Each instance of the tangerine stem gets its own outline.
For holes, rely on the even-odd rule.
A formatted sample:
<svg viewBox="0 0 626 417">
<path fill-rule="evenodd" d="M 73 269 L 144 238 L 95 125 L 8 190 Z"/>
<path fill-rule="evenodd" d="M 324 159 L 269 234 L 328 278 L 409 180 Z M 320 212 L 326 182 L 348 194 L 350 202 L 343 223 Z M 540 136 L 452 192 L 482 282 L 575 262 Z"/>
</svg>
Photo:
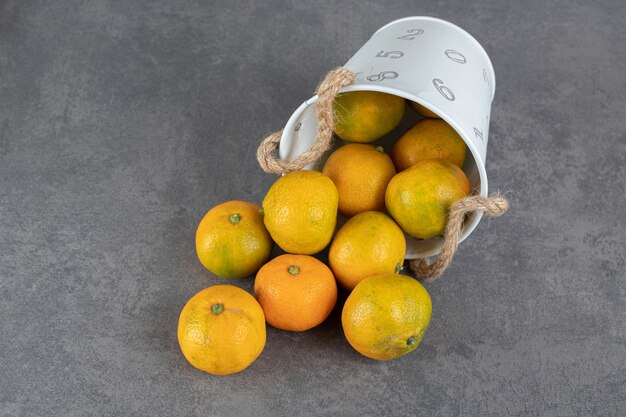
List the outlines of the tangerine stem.
<svg viewBox="0 0 626 417">
<path fill-rule="evenodd" d="M 223 312 L 224 308 L 224 305 L 221 303 L 217 303 L 219 304 L 214 304 L 212 307 L 212 313 L 215 315 L 219 315 Z"/>
<path fill-rule="evenodd" d="M 412 346 L 414 343 L 415 345 L 416 340 L 415 336 L 410 336 L 412 337 L 409 337 L 407 341 L 407 345 Z"/>
<path fill-rule="evenodd" d="M 235 224 L 239 223 L 240 219 L 241 219 L 240 215 L 235 213 L 236 214 L 231 214 L 229 217 L 230 222 L 233 224 Z"/>
<path fill-rule="evenodd" d="M 300 269 L 299 267 L 295 265 L 291 265 L 288 269 L 288 273 L 293 276 L 297 275 L 300 271 Z"/>
</svg>

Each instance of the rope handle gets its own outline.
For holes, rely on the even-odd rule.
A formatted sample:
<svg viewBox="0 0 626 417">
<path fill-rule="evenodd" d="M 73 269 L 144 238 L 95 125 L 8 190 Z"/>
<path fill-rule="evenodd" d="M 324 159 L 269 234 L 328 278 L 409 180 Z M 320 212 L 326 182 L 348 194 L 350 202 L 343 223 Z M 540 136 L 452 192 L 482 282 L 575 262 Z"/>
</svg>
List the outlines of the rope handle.
<svg viewBox="0 0 626 417">
<path fill-rule="evenodd" d="M 335 124 L 333 105 L 334 99 L 339 93 L 342 87 L 353 84 L 355 79 L 355 74 L 344 67 L 338 67 L 329 72 L 319 84 L 316 90 L 318 98 L 316 103 L 317 129 L 316 139 L 311 148 L 292 160 L 281 160 L 274 155 L 282 136 L 282 130 L 270 134 L 263 139 L 257 150 L 257 159 L 262 169 L 267 173 L 282 174 L 301 169 L 317 160 L 331 147 L 333 138 L 333 131 Z"/>
<path fill-rule="evenodd" d="M 462 231 L 465 215 L 475 211 L 483 211 L 486 216 L 493 217 L 497 217 L 502 215 L 509 209 L 509 204 L 507 199 L 498 195 L 494 195 L 489 197 L 477 196 L 469 196 L 455 202 L 450 209 L 446 226 L 444 233 L 444 242 L 440 254 L 431 262 L 428 258 L 411 260 L 409 266 L 416 276 L 428 282 L 433 281 L 440 277 L 451 262 L 453 257 L 457 250 Z"/>
</svg>

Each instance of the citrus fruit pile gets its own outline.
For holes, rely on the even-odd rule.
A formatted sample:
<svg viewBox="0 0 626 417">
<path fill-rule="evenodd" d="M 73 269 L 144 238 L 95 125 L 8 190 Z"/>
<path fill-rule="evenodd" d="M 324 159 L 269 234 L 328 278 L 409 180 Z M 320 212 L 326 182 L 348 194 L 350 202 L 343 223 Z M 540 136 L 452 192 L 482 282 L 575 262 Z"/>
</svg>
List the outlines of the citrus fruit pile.
<svg viewBox="0 0 626 417">
<path fill-rule="evenodd" d="M 189 300 L 181 312 L 178 325 L 178 339 L 183 355 L 195 367 L 212 374 L 221 375 L 243 371 L 262 353 L 266 339 L 266 323 L 284 331 L 307 331 L 326 320 L 337 303 L 338 284 L 349 293 L 340 315 L 346 341 L 361 355 L 378 360 L 394 359 L 418 347 L 429 324 L 432 308 L 428 292 L 417 280 L 401 274 L 406 248 L 406 235 L 419 239 L 432 238 L 443 234 L 450 205 L 470 194 L 470 183 L 462 169 L 466 155 L 466 146 L 455 130 L 429 110 L 416 103 L 408 103 L 423 117 L 396 140 L 389 155 L 374 142 L 393 131 L 403 118 L 407 104 L 404 98 L 383 93 L 367 91 L 340 94 L 335 100 L 336 135 L 347 142 L 332 152 L 321 171 L 299 170 L 284 175 L 270 187 L 261 205 L 239 201 L 226 202 L 209 210 L 199 224 L 196 235 L 197 254 L 202 265 L 215 274 L 228 279 L 254 276 L 254 296 L 234 285 L 216 285 L 200 291 Z M 328 248 L 328 264 L 312 256 Z M 286 253 L 269 260 L 274 243 Z M 338 214 L 348 219 L 337 229 Z"/>
</svg>

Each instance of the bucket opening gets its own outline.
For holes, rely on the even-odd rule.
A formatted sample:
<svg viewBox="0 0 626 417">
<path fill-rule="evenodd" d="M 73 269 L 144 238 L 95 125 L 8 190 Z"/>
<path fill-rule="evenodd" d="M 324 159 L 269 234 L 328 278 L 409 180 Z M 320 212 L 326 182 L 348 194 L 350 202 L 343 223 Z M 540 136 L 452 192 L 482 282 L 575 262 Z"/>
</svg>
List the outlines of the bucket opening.
<svg viewBox="0 0 626 417">
<path fill-rule="evenodd" d="M 471 147 L 464 133 L 446 119 L 449 119 L 445 114 L 435 107 L 421 99 L 402 92 L 390 92 L 388 88 L 366 85 L 355 85 L 344 88 L 345 92 L 352 91 L 380 91 L 399 96 L 407 99 L 404 117 L 396 128 L 373 143 L 382 146 L 386 153 L 390 153 L 394 142 L 412 126 L 417 122 L 425 118 L 411 108 L 408 101 L 414 101 L 434 112 L 454 128 L 464 141 L 468 149 L 464 163 L 463 170 L 467 176 L 474 195 L 486 195 L 485 183 L 482 179 L 475 151 Z M 285 133 L 280 145 L 279 152 L 280 157 L 286 159 L 294 158 L 311 147 L 315 139 L 317 124 L 315 112 L 315 103 L 318 97 L 313 97 L 302 105 L 292 116 L 285 127 L 285 132 L 291 131 L 290 140 L 285 140 Z M 444 241 L 441 237 L 422 240 L 407 236 L 407 248 L 406 259 L 422 258 L 438 254 Z M 318 161 L 306 168 L 321 171 L 327 159 L 332 152 L 341 146 L 348 143 L 335 135 L 331 149 L 324 154 Z M 477 212 L 466 217 L 461 240 L 465 239 L 477 225 L 483 213 Z M 340 216 L 338 227 L 347 220 Z"/>
</svg>

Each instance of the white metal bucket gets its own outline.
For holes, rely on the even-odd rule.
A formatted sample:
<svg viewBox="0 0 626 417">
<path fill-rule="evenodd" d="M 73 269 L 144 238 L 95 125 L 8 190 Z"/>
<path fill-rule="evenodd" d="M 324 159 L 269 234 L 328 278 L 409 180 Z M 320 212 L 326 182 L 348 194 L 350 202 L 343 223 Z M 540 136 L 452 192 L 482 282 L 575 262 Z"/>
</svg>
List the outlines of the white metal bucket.
<svg viewBox="0 0 626 417">
<path fill-rule="evenodd" d="M 344 66 L 356 74 L 355 84 L 343 88 L 342 92 L 367 90 L 384 92 L 400 96 L 420 104 L 436 113 L 456 130 L 467 145 L 469 151 L 463 168 L 475 193 L 486 197 L 488 189 L 485 164 L 491 104 L 495 91 L 495 74 L 487 53 L 474 38 L 458 26 L 440 19 L 429 17 L 406 17 L 392 22 L 379 29 Z M 281 159 L 293 159 L 310 148 L 315 140 L 317 125 L 315 109 L 316 95 L 305 102 L 292 114 L 283 131 L 278 154 Z M 437 255 L 440 251 L 443 241 L 441 237 L 423 240 L 407 237 L 407 260 Z M 482 212 L 475 212 L 465 221 L 461 242 L 472 232 L 482 217 Z M 307 169 L 320 169 L 321 165 L 317 164 Z"/>
</svg>

